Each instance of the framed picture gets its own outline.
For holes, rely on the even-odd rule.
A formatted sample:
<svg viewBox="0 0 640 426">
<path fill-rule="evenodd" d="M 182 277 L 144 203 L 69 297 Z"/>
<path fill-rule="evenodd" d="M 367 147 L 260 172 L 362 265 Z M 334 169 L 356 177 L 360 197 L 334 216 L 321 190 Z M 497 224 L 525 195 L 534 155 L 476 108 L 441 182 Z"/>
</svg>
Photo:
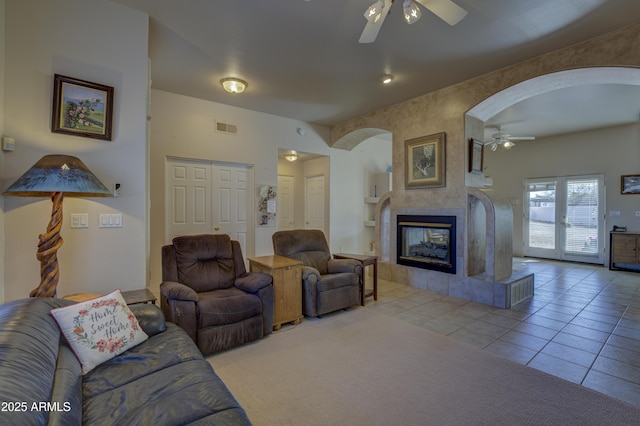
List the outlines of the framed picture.
<svg viewBox="0 0 640 426">
<path fill-rule="evenodd" d="M 405 189 L 422 188 L 430 188 L 445 187 L 445 166 L 446 162 L 445 151 L 445 146 L 446 142 L 445 133 L 441 132 L 436 134 L 405 141 L 405 156 L 406 160 L 405 175 Z"/>
<path fill-rule="evenodd" d="M 640 194 L 640 173 L 635 175 L 625 175 L 621 176 L 621 194 Z"/>
<path fill-rule="evenodd" d="M 52 117 L 52 132 L 106 140 L 111 140 L 112 130 L 113 100 L 114 91 L 113 87 L 103 85 L 56 74 L 54 78 Z"/>
<path fill-rule="evenodd" d="M 479 174 L 483 174 L 483 151 L 484 143 L 481 141 L 473 138 L 469 140 L 469 172 Z"/>
</svg>

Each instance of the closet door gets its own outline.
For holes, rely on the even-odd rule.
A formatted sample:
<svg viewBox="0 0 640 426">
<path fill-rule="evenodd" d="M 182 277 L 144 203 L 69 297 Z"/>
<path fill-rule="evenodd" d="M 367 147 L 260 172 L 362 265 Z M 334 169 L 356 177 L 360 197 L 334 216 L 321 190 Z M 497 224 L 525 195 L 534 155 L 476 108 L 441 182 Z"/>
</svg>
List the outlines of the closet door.
<svg viewBox="0 0 640 426">
<path fill-rule="evenodd" d="M 169 158 L 165 168 L 165 195 L 166 205 L 165 209 L 166 243 L 170 243 L 175 236 L 201 234 L 228 234 L 233 239 L 239 241 L 245 258 L 254 254 L 252 227 L 248 225 L 254 221 L 252 192 L 248 189 L 253 188 L 253 167 L 242 164 L 216 163 L 211 161 Z"/>
</svg>

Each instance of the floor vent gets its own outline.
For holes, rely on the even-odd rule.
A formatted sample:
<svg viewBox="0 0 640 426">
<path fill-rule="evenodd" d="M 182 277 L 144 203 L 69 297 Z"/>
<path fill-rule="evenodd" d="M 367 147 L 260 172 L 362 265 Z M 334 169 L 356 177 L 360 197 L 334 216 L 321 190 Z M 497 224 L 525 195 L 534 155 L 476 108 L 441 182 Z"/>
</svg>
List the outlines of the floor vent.
<svg viewBox="0 0 640 426">
<path fill-rule="evenodd" d="M 521 302 L 533 296 L 534 294 L 534 274 L 531 274 L 514 281 L 509 284 L 511 296 L 510 305 L 512 307 Z"/>
<path fill-rule="evenodd" d="M 235 134 L 237 134 L 238 130 L 237 126 L 233 124 L 229 124 L 220 122 L 216 122 L 216 131 L 224 133 Z"/>
</svg>

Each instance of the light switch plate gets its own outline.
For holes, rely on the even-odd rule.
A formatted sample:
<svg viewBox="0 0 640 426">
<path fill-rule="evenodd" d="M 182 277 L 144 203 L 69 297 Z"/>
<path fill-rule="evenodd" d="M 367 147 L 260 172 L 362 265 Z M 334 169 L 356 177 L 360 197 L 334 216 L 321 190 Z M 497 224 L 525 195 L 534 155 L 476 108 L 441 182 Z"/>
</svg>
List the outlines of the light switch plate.
<svg viewBox="0 0 640 426">
<path fill-rule="evenodd" d="M 89 227 L 88 222 L 88 214 L 86 213 L 77 213 L 73 214 L 73 213 L 69 216 L 71 216 L 71 221 L 70 219 L 71 225 L 69 226 L 73 229 L 83 228 L 87 228 Z"/>
<path fill-rule="evenodd" d="M 5 151 L 14 151 L 15 149 L 15 140 L 16 139 L 4 136 L 2 138 L 2 150 Z"/>
<path fill-rule="evenodd" d="M 99 214 L 99 224 L 100 228 L 118 228 L 123 227 L 122 214 L 120 213 L 113 214 Z"/>
</svg>

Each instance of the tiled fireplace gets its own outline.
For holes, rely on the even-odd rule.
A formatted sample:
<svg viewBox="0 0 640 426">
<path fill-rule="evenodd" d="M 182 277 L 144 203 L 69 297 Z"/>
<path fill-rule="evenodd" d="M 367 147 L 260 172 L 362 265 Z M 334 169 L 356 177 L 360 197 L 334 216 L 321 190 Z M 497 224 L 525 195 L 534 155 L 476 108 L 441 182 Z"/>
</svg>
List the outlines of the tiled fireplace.
<svg viewBox="0 0 640 426">
<path fill-rule="evenodd" d="M 383 279 L 409 284 L 416 287 L 502 308 L 508 308 L 533 295 L 533 275 L 512 270 L 511 245 L 512 213 L 509 203 L 498 199 L 491 191 L 468 188 L 468 203 L 466 208 L 392 208 L 389 196 L 381 198 L 376 209 L 377 230 L 379 237 L 379 276 Z"/>
</svg>

